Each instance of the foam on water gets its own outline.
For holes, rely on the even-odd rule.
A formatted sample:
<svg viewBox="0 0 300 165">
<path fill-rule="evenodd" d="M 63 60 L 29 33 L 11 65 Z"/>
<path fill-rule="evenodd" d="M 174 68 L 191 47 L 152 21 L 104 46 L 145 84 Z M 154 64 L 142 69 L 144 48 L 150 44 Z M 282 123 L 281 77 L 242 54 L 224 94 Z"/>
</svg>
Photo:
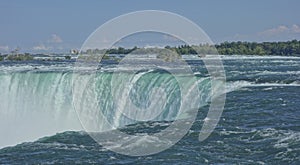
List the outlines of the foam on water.
<svg viewBox="0 0 300 165">
<path fill-rule="evenodd" d="M 259 56 L 222 56 L 227 75 L 226 90 L 229 94 L 224 112 L 217 128 L 205 142 L 199 143 L 197 139 L 202 123 L 209 120 L 206 116 L 205 111 L 199 111 L 196 122 L 185 138 L 169 150 L 153 156 L 132 158 L 122 156 L 111 152 L 100 146 L 89 137 L 87 133 L 78 131 L 82 129 L 72 105 L 72 64 L 55 64 L 51 65 L 27 64 L 18 64 L 0 65 L 0 97 L 2 101 L 0 105 L 0 127 L 1 135 L 0 147 L 28 141 L 33 141 L 39 138 L 45 137 L 37 141 L 24 143 L 13 147 L 0 149 L 0 162 L 10 164 L 17 160 L 21 162 L 32 163 L 59 163 L 63 162 L 98 163 L 144 163 L 159 164 L 167 160 L 172 163 L 184 162 L 188 164 L 202 163 L 259 164 L 299 164 L 300 143 L 299 124 L 299 113 L 297 109 L 299 105 L 297 93 L 300 85 L 299 74 L 299 57 Z M 113 65 L 104 65 L 96 71 L 98 75 L 91 87 L 97 89 L 96 95 L 103 99 L 98 103 L 107 109 L 106 114 L 114 127 L 130 134 L 143 135 L 148 135 L 154 132 L 158 132 L 169 126 L 177 112 L 175 106 L 168 106 L 169 111 L 159 117 L 159 121 L 136 123 L 111 110 L 113 106 L 110 102 L 109 92 L 105 93 L 110 84 L 111 75 L 115 70 Z M 202 94 L 201 104 L 206 105 L 210 99 L 210 80 L 199 62 L 193 59 L 196 70 L 194 74 L 197 78 L 197 83 Z M 156 82 L 148 87 L 163 82 L 167 83 L 169 93 L 176 93 L 175 83 L 166 76 L 158 77 L 166 73 L 152 71 L 140 71 L 135 78 L 150 79 Z M 137 91 L 131 93 L 131 98 L 141 107 L 151 104 L 147 100 L 151 95 L 136 95 L 144 88 L 136 88 Z M 96 94 L 92 90 L 84 92 L 82 106 L 90 109 L 89 100 Z M 88 72 L 94 67 L 78 67 L 80 76 L 78 80 L 84 81 Z M 140 139 L 140 146 L 149 140 L 156 141 L 157 139 Z M 125 73 L 133 68 L 124 67 L 119 70 Z M 140 80 L 136 80 L 141 87 L 145 84 Z M 176 97 L 170 98 L 170 102 L 177 102 Z M 111 147 L 118 147 L 111 140 Z M 124 141 L 135 140 L 134 137 L 128 138 Z M 74 130 L 77 132 L 64 132 L 68 130 Z M 84 90 L 81 85 L 77 88 Z M 110 128 L 103 125 L 103 129 Z M 92 115 L 98 115 L 91 111 Z"/>
<path fill-rule="evenodd" d="M 11 145 L 25 141 L 31 141 L 41 137 L 69 130 L 82 130 L 81 124 L 73 107 L 73 97 L 74 92 L 80 93 L 84 95 L 78 95 L 79 99 L 75 104 L 79 104 L 82 108 L 78 113 L 82 112 L 93 117 L 99 116 L 99 108 L 110 123 L 110 125 L 105 125 L 106 121 L 96 118 L 93 120 L 86 120 L 88 125 L 97 125 L 97 130 L 106 131 L 137 122 L 129 119 L 120 112 L 115 110 L 110 87 L 113 73 L 107 72 L 99 72 L 92 83 L 86 88 L 80 86 L 72 88 L 72 80 L 75 76 L 76 81 L 84 82 L 90 80 L 89 74 L 75 73 L 63 71 L 49 72 L 52 68 L 45 72 L 36 72 L 35 70 L 18 72 L 20 71 L 14 68 L 14 72 L 1 71 L 0 74 L 0 98 L 2 101 L 0 105 L 0 131 L 7 136 L 1 136 L 0 147 Z M 167 102 L 165 104 L 165 109 L 153 120 L 164 121 L 173 120 L 177 116 L 180 105 L 180 97 L 174 97 L 180 95 L 178 87 L 175 79 L 167 73 L 153 72 L 155 70 L 149 70 L 145 72 L 139 72 L 134 77 L 134 81 L 140 85 L 132 88 L 136 89 L 131 92 L 131 98 L 137 105 L 146 106 L 150 103 L 148 97 L 152 97 L 149 91 L 159 85 L 163 85 L 165 88 Z M 190 86 L 198 86 L 202 94 L 200 103 L 203 107 L 210 99 L 210 80 L 206 78 L 199 79 L 196 83 Z M 90 101 L 99 97 L 98 107 L 94 107 Z M 159 102 L 161 98 L 158 97 L 150 99 L 153 102 Z M 124 72 L 119 74 L 118 76 L 128 77 L 128 73 Z M 136 90 L 144 90 L 144 92 L 134 91 Z M 144 83 L 151 80 L 152 83 Z M 150 111 L 153 113 L 155 107 Z M 25 67 L 26 70 L 31 67 Z M 124 102 L 123 99 L 118 102 Z M 180 117 L 184 117 L 183 113 Z M 185 77 L 180 78 L 185 80 Z"/>
</svg>

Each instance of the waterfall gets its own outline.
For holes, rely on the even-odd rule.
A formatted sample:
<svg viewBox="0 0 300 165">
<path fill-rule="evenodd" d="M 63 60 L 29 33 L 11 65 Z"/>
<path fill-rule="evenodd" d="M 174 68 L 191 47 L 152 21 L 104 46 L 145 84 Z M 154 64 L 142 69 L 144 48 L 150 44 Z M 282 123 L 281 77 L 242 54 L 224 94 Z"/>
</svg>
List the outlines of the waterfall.
<svg viewBox="0 0 300 165">
<path fill-rule="evenodd" d="M 127 104 L 128 100 L 124 98 L 122 94 L 118 92 L 118 88 L 121 88 L 122 80 L 129 76 L 127 72 L 117 74 L 118 78 L 114 78 L 114 74 L 110 72 L 99 72 L 92 77 L 87 74 L 58 71 L 45 72 L 29 71 L 19 71 L 17 72 L 6 72 L 0 73 L 0 97 L 1 101 L 0 108 L 0 147 L 11 145 L 26 141 L 31 141 L 41 137 L 69 130 L 83 130 L 77 115 L 85 116 L 85 121 L 80 120 L 85 125 L 97 126 L 97 130 L 104 131 L 125 126 L 125 125 L 135 123 L 136 121 L 127 117 L 117 110 L 117 106 L 133 107 Z M 181 102 L 180 89 L 176 79 L 170 74 L 162 72 L 149 72 L 135 75 L 137 80 L 131 89 L 128 96 L 134 106 L 150 110 L 147 115 L 157 112 L 163 107 L 163 110 L 155 116 L 152 120 L 167 121 L 174 120 L 178 113 Z M 210 98 L 210 82 L 209 78 L 198 78 L 197 82 L 201 96 L 201 106 L 205 105 Z M 85 86 L 76 83 L 77 85 L 71 84 L 75 81 L 82 82 Z M 185 83 L 191 86 L 193 85 L 187 79 Z M 165 103 L 159 100 L 164 97 Z M 99 115 L 103 115 L 105 118 L 98 117 Z M 74 109 L 74 104 L 77 109 Z M 104 118 L 106 122 L 103 122 Z"/>
<path fill-rule="evenodd" d="M 46 135 L 50 135 L 67 130 L 78 130 L 82 129 L 71 103 L 72 99 L 71 81 L 72 73 L 54 72 L 41 73 L 28 71 L 29 72 L 20 72 L 0 73 L 0 97 L 1 101 L 0 108 L 0 130 L 1 132 L 0 147 L 6 145 L 13 145 L 20 142 L 33 140 Z"/>
</svg>

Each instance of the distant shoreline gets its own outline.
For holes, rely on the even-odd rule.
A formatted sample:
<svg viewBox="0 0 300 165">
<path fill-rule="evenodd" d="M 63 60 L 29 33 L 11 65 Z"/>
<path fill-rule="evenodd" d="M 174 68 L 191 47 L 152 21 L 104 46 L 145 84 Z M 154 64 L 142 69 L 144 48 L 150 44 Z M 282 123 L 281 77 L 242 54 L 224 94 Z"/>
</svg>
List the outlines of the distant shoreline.
<svg viewBox="0 0 300 165">
<path fill-rule="evenodd" d="M 95 55 L 104 54 L 103 59 L 110 59 L 109 55 L 115 54 L 116 55 L 139 54 L 157 54 L 166 57 L 166 50 L 167 54 L 171 54 L 184 55 L 197 55 L 202 56 L 215 54 L 224 55 L 250 55 L 271 56 L 269 55 L 278 56 L 293 56 L 300 57 L 300 41 L 296 40 L 280 42 L 263 42 L 259 43 L 255 42 L 244 42 L 240 41 L 234 42 L 224 42 L 219 44 L 213 45 L 205 44 L 195 45 L 191 45 L 170 46 L 166 46 L 163 48 L 159 48 L 155 47 L 151 48 L 140 48 L 136 47 L 130 48 L 125 48 L 121 47 L 101 50 L 97 49 L 89 49 L 82 52 L 80 54 L 91 55 Z M 56 57 L 55 54 L 49 55 L 42 54 L 20 53 L 13 51 L 11 53 L 5 54 L 0 54 L 0 61 L 19 61 L 38 60 L 42 60 L 40 59 L 34 58 L 42 56 L 49 59 L 46 60 L 70 60 L 78 55 L 78 51 L 77 53 L 72 52 L 63 54 L 58 54 Z"/>
</svg>

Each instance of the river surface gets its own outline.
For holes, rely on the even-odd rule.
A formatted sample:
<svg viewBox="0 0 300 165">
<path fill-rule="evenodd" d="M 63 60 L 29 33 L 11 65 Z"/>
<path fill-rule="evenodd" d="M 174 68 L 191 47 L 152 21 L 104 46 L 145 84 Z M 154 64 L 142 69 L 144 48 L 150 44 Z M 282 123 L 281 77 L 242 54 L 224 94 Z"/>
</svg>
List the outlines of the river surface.
<svg viewBox="0 0 300 165">
<path fill-rule="evenodd" d="M 158 102 L 150 93 L 152 88 L 165 85 L 166 101 L 163 112 L 150 121 L 136 122 L 125 117 L 116 111 L 113 96 L 114 89 L 111 83 L 116 65 L 113 61 L 103 62 L 94 77 L 93 89 L 97 94 L 89 92 L 77 93 L 82 98 L 77 113 L 74 109 L 74 89 L 80 91 L 80 87 L 73 87 L 74 75 L 78 76 L 76 80 L 84 82 L 86 78 L 84 73 L 74 73 L 74 61 L 62 61 L 0 62 L 0 133 L 0 164 L 36 164 L 77 163 L 84 164 L 88 163 L 103 164 L 241 164 L 300 164 L 300 57 L 260 56 L 222 56 L 226 77 L 226 100 L 223 113 L 215 129 L 207 139 L 201 142 L 198 141 L 199 132 L 206 118 L 210 103 L 210 83 L 209 75 L 202 61 L 197 58 L 187 58 L 187 62 L 198 82 L 198 88 L 202 96 L 199 102 L 199 110 L 195 121 L 191 128 L 183 138 L 171 148 L 153 155 L 143 156 L 127 156 L 113 152 L 95 142 L 84 129 L 78 117 L 81 113 L 85 113 L 94 108 L 89 104 L 92 97 L 101 98 L 97 102 L 111 126 L 107 126 L 102 120 L 91 123 L 83 122 L 84 126 L 97 125 L 97 129 L 106 132 L 118 130 L 128 134 L 148 134 L 161 131 L 169 127 L 178 114 L 181 101 L 179 86 L 169 73 L 159 70 L 147 70 L 139 74 L 138 84 L 130 94 L 130 99 L 139 107 L 151 107 L 151 101 Z M 126 78 L 126 71 L 116 73 L 120 77 Z M 159 107 L 152 106 L 151 111 L 155 112 Z M 119 103 L 125 99 L 117 95 Z M 90 115 L 99 115 L 93 111 Z M 89 68 L 81 67 L 82 71 Z"/>
</svg>

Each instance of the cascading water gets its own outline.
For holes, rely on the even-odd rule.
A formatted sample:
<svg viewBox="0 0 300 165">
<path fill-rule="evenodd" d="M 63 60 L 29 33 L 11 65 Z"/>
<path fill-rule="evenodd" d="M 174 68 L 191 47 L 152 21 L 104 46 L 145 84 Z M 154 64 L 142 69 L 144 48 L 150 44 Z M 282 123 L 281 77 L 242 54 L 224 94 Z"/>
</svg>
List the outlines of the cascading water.
<svg viewBox="0 0 300 165">
<path fill-rule="evenodd" d="M 48 72 L 28 71 L 17 72 L 8 72 L 0 73 L 0 97 L 1 101 L 0 108 L 0 130 L 1 134 L 6 136 L 1 136 L 0 147 L 11 145 L 25 141 L 31 141 L 41 137 L 69 130 L 83 130 L 75 110 L 72 104 L 78 104 L 81 109 L 76 109 L 79 114 L 82 113 L 88 117 L 95 116 L 92 119 L 85 121 L 87 125 L 98 125 L 97 130 L 104 131 L 117 128 L 137 122 L 125 116 L 116 109 L 115 101 L 121 104 L 126 104 L 126 100 L 119 96 L 118 100 L 114 100 L 113 95 L 115 88 L 111 88 L 111 81 L 114 73 L 109 72 L 98 72 L 91 82 L 90 74 L 74 73 L 67 71 L 52 71 Z M 151 104 L 151 102 L 157 102 L 162 98 L 154 96 L 165 97 L 166 101 L 163 105 L 164 109 L 156 117 L 151 120 L 156 121 L 169 121 L 174 120 L 178 113 L 181 102 L 180 90 L 175 78 L 170 73 L 156 71 L 136 74 L 137 80 L 129 94 L 129 98 L 135 106 L 144 108 L 148 107 L 151 113 L 160 109 L 162 105 Z M 210 98 L 210 82 L 209 78 L 197 79 L 198 88 L 201 93 L 201 103 L 198 105 L 204 105 Z M 86 81 L 87 86 L 74 86 L 72 90 L 72 79 L 81 82 Z M 124 72 L 118 74 L 119 77 L 128 77 L 128 73 Z M 155 90 L 151 90 L 159 87 L 163 86 L 165 91 Z M 103 114 L 107 123 L 103 118 L 96 117 Z M 188 80 L 186 79 L 187 86 L 192 86 Z M 73 96 L 77 97 L 76 102 L 73 102 Z M 95 105 L 92 100 L 97 100 Z"/>
<path fill-rule="evenodd" d="M 87 133 L 67 130 L 75 129 L 82 130 L 76 112 L 70 102 L 76 97 L 81 101 L 77 103 L 83 107 L 109 107 L 113 104 L 102 98 L 112 98 L 109 93 L 114 69 L 112 65 L 103 65 L 96 75 L 90 79 L 88 73 L 77 74 L 71 73 L 73 63 L 59 62 L 46 62 L 41 65 L 16 62 L 12 64 L 8 62 L 0 65 L 0 115 L 1 147 L 21 143 L 13 147 L 1 148 L 0 153 L 0 162 L 6 164 L 12 164 L 16 162 L 27 164 L 71 163 L 76 162 L 102 164 L 109 162 L 113 164 L 161 164 L 165 159 L 170 163 L 183 162 L 193 164 L 211 164 L 225 162 L 232 164 L 242 163 L 249 164 L 298 164 L 300 147 L 299 123 L 300 113 L 299 109 L 300 57 L 258 56 L 222 56 L 226 73 L 226 88 L 227 96 L 225 108 L 217 127 L 205 142 L 199 143 L 197 138 L 201 127 L 207 118 L 208 106 L 200 109 L 196 121 L 184 138 L 171 148 L 161 153 L 144 157 L 134 157 L 126 156 L 109 151 L 92 139 Z M 134 79 L 140 77 L 130 95 L 131 101 L 137 106 L 144 108 L 151 106 L 151 93 L 144 93 L 139 97 L 139 92 L 148 89 L 144 83 L 147 79 L 165 82 L 170 82 L 167 86 L 171 93 L 172 75 L 150 71 L 138 72 Z M 119 130 L 130 135 L 149 135 L 162 132 L 174 122 L 143 122 L 125 126 Z M 210 81 L 201 61 L 192 59 L 188 62 L 199 82 L 199 93 L 202 89 L 200 100 L 205 102 L 205 98 L 210 99 Z M 121 120 L 113 120 L 116 114 L 110 112 L 106 119 L 111 119 L 113 125 L 121 127 Z M 97 105 L 91 105 L 88 98 L 99 101 Z M 73 86 L 70 81 L 74 78 L 79 86 Z M 126 78 L 124 72 L 129 67 L 125 67 L 121 75 Z M 101 134 L 106 135 L 115 131 L 102 132 Z M 142 148 L 144 140 L 137 146 Z M 176 97 L 177 89 L 172 92 Z M 161 93 L 160 89 L 152 92 Z M 87 88 L 82 84 L 90 84 Z M 107 143 L 117 147 L 115 143 Z M 99 93 L 104 90 L 108 93 Z M 120 83 L 116 81 L 115 87 Z M 41 138 L 34 142 L 26 143 Z M 89 95 L 98 97 L 86 97 Z M 171 95 L 166 94 L 166 98 Z"/>
<path fill-rule="evenodd" d="M 0 124 L 0 133 L 5 136 L 1 136 L 0 146 L 11 145 L 21 142 L 33 140 L 45 135 L 49 135 L 66 130 L 79 130 L 81 127 L 71 103 L 72 99 L 71 81 L 72 73 L 56 72 L 42 72 L 42 73 L 30 71 L 18 72 L 0 73 L 0 96 L 1 100 L 0 109 Z"/>
</svg>

